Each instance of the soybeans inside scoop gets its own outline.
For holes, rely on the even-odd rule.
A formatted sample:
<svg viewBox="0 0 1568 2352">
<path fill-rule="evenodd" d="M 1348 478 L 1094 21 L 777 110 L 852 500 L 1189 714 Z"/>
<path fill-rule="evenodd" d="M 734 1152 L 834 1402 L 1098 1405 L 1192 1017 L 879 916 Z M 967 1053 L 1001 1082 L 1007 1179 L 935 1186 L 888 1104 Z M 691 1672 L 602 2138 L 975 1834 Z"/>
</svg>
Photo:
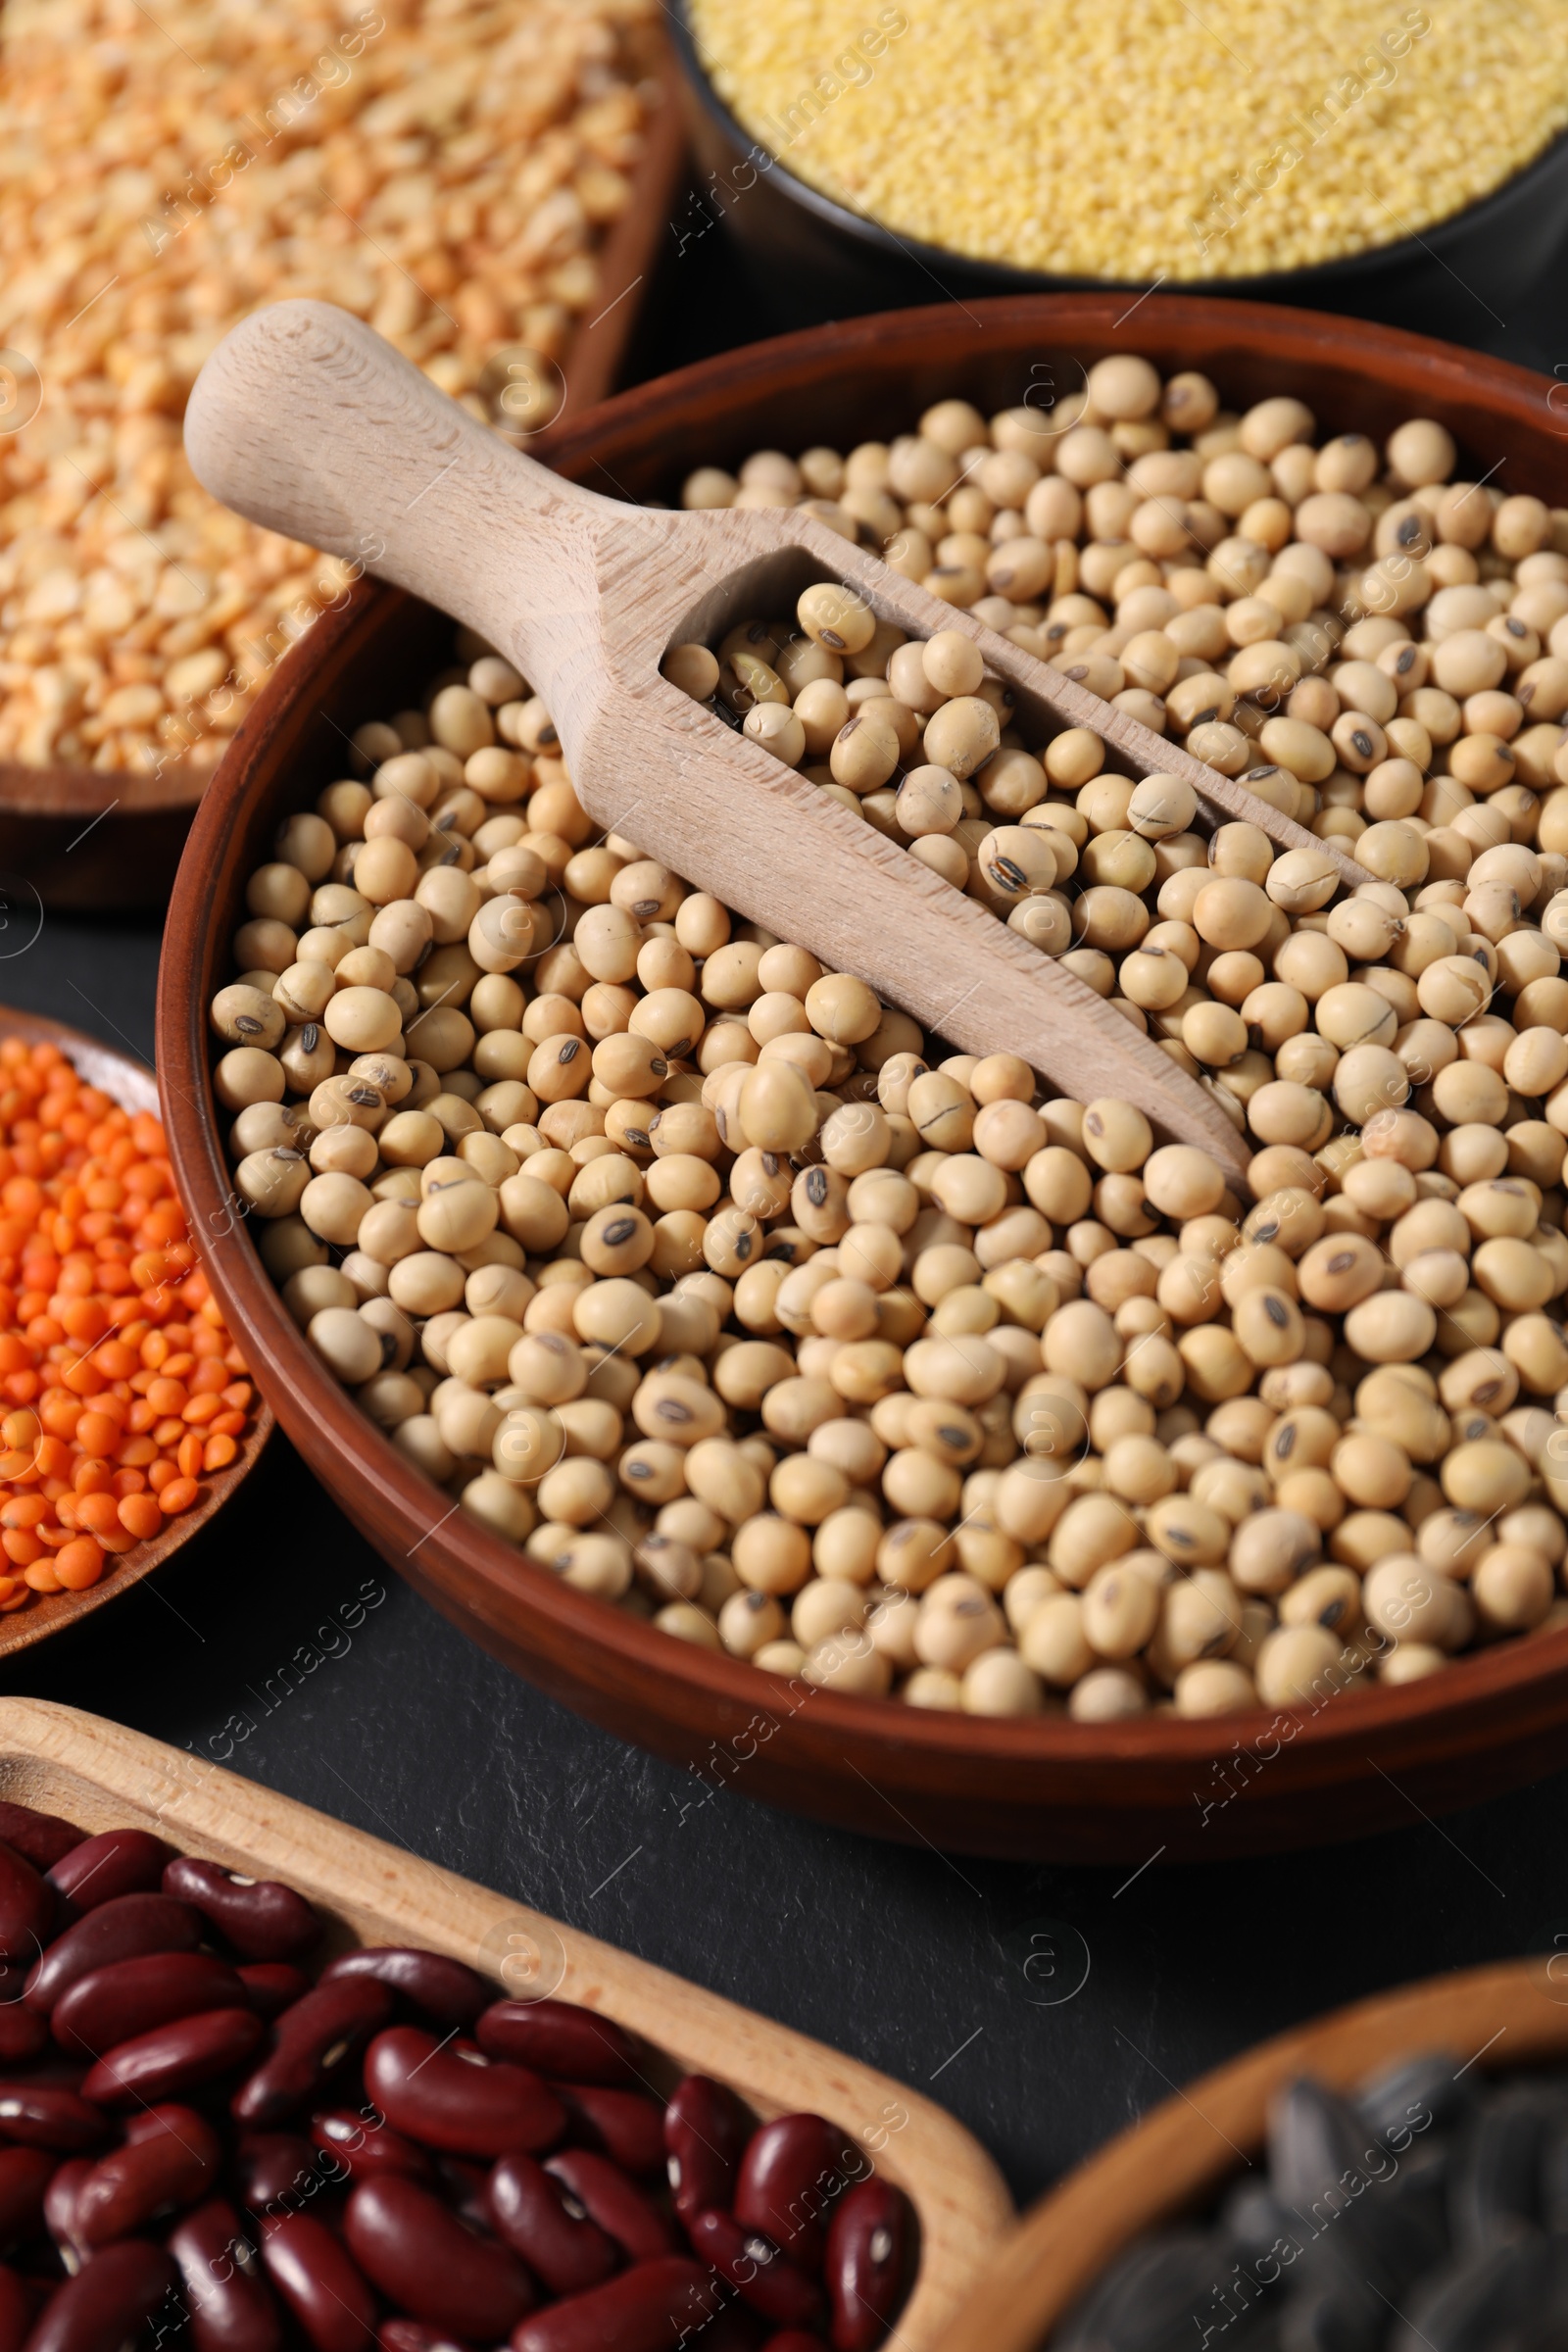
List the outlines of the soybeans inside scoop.
<svg viewBox="0 0 1568 2352">
<path fill-rule="evenodd" d="M 1213 1098 L 1072 973 L 660 674 L 673 646 L 717 643 L 738 621 L 794 608 L 808 586 L 839 581 L 914 639 L 957 629 L 1012 691 L 1019 719 L 1037 741 L 1066 725 L 1092 727 L 1126 773 L 1177 772 L 1191 782 L 1209 813 L 1246 818 L 1283 846 L 1328 852 L 1353 881 L 1359 870 L 1264 803 L 798 510 L 670 512 L 610 500 L 549 472 L 452 401 L 364 323 L 330 305 L 296 300 L 258 312 L 232 330 L 204 365 L 186 411 L 185 441 L 198 479 L 227 506 L 264 526 L 346 558 L 376 544 L 375 572 L 464 621 L 509 659 L 550 709 L 575 793 L 590 816 L 750 918 L 866 982 L 961 1051 L 1016 1053 L 1056 1088 L 1083 1101 L 1115 1096 L 1136 1104 L 1163 1136 L 1206 1147 L 1240 1182 L 1249 1148 Z"/>
</svg>

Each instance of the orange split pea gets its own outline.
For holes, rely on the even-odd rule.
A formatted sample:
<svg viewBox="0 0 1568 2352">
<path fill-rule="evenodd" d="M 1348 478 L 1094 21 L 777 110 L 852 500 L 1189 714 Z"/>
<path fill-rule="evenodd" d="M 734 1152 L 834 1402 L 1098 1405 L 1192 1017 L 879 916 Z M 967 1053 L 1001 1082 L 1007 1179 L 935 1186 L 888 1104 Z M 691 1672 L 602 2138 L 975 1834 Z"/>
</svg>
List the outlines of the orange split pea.
<svg viewBox="0 0 1568 2352">
<path fill-rule="evenodd" d="M 58 1047 L 0 1040 L 0 1614 L 25 1607 L 36 1593 L 82 1591 L 201 1497 L 202 1481 L 234 1462 L 253 1402 L 247 1368 L 202 1274 L 174 1190 L 161 1123 L 85 1083 Z"/>
</svg>

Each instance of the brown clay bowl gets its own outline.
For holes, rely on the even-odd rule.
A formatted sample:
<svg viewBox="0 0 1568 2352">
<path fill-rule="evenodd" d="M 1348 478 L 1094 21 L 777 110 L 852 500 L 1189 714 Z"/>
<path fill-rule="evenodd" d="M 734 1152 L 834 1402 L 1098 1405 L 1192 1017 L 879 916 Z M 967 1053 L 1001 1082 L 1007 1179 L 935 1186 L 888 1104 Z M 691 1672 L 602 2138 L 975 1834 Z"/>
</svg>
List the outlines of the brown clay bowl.
<svg viewBox="0 0 1568 2352">
<path fill-rule="evenodd" d="M 209 1276 L 285 1430 L 390 1565 L 492 1652 L 590 1720 L 753 1795 L 866 1834 L 989 1854 L 1121 1864 L 1274 1850 L 1367 1835 L 1534 1778 L 1568 1759 L 1568 1633 L 1500 1644 L 1423 1683 L 1340 1697 L 1313 1714 L 1231 1716 L 1216 1724 L 1153 1717 L 1110 1727 L 978 1719 L 829 1694 L 666 1638 L 562 1584 L 459 1512 L 367 1423 L 293 1327 L 243 1228 L 210 1255 Z M 1114 299 L 1069 296 L 982 301 L 970 325 L 949 306 L 831 325 L 730 354 L 630 392 L 547 437 L 544 452 L 563 472 L 612 494 L 667 500 L 698 462 L 732 463 L 754 449 L 891 436 L 942 393 L 965 394 L 992 411 L 1113 349 L 1140 348 L 1163 368 L 1200 367 L 1240 401 L 1287 391 L 1306 397 L 1326 423 L 1382 433 L 1413 414 L 1446 419 L 1479 477 L 1504 456 L 1506 487 L 1568 504 L 1568 454 L 1542 378 L 1398 332 L 1269 307 L 1155 296 L 1123 332 Z M 201 808 L 173 893 L 161 975 L 157 1029 L 177 1179 L 198 1229 L 220 1217 L 230 1186 L 210 1086 L 206 1005 L 224 977 L 247 874 L 270 855 L 275 825 L 340 771 L 342 737 L 450 658 L 447 624 L 406 596 L 363 582 L 342 613 L 321 622 L 241 729 Z"/>
<path fill-rule="evenodd" d="M 980 2288 L 959 2312 L 946 2337 L 946 2352 L 1041 2352 L 1052 2330 L 1135 2237 L 1202 2211 L 1228 2178 L 1262 2149 L 1270 2104 L 1280 2090 L 1306 2074 L 1341 2091 L 1405 2059 L 1432 2052 L 1451 2056 L 1456 2070 L 1560 2065 L 1568 2049 L 1568 1986 L 1556 1981 L 1554 1957 L 1495 1964 L 1435 1978 L 1358 2002 L 1274 2037 L 1178 2091 L 1079 2168 L 1026 2216 L 993 2256 Z"/>
<path fill-rule="evenodd" d="M 166 907 L 191 820 L 212 772 L 176 762 L 152 775 L 65 766 L 34 767 L 0 759 L 0 909 L 42 906 L 64 913 L 158 914 Z M 563 424 L 603 402 L 613 384 L 663 239 L 684 164 L 686 143 L 678 70 L 667 50 L 658 79 L 659 95 L 633 177 L 632 197 L 599 250 L 602 302 L 571 335 L 556 381 L 538 386 L 539 398 Z M 277 667 L 290 682 L 310 659 L 290 650 Z"/>
<path fill-rule="evenodd" d="M 0 1698 L 0 1797 L 55 1814 L 91 1834 L 122 1827 L 145 1828 L 183 1853 L 212 1859 L 252 1879 L 278 1879 L 300 1889 L 325 1916 L 328 1954 L 359 1945 L 415 1945 L 445 1952 L 498 1981 L 497 1997 L 560 1997 L 596 2009 L 653 2047 L 650 2076 L 667 2090 L 682 2072 L 703 2072 L 732 2085 L 761 2119 L 808 2108 L 832 2119 L 874 2157 L 876 2170 L 906 2191 L 920 2217 L 920 2263 L 892 2342 L 899 2352 L 940 2352 L 954 2310 L 974 2292 L 1013 2207 L 987 2152 L 943 2108 L 864 2064 L 609 1944 L 183 1750 L 71 1707 L 26 1698 Z"/>
<path fill-rule="evenodd" d="M 202 1480 L 202 1496 L 189 1511 L 168 1521 L 158 1535 L 113 1561 L 98 1584 L 82 1592 L 36 1595 L 25 1607 L 0 1618 L 0 1659 L 5 1659 L 88 1617 L 159 1568 L 211 1521 L 257 1463 L 274 1426 L 271 1410 L 258 1395 L 250 1426 L 241 1441 L 236 1459 L 227 1469 Z M 0 1006 L 0 1038 L 19 1037 L 29 1045 L 47 1043 L 57 1046 L 82 1076 L 128 1109 L 162 1115 L 157 1079 L 140 1061 L 74 1029 L 49 1019 Z"/>
</svg>

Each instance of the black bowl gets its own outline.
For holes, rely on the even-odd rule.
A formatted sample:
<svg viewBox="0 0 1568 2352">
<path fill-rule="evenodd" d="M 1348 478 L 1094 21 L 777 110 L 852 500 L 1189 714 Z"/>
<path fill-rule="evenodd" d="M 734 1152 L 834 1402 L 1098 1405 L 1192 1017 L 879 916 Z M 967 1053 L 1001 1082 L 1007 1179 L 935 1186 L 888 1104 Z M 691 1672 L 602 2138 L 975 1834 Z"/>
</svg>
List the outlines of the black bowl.
<svg viewBox="0 0 1568 2352">
<path fill-rule="evenodd" d="M 757 296 L 778 325 L 795 325 L 964 295 L 1099 290 L 1126 294 L 1130 306 L 1153 284 L 1168 283 L 1172 291 L 1287 303 L 1360 317 L 1471 345 L 1489 343 L 1545 270 L 1568 232 L 1568 130 L 1496 190 L 1417 235 L 1296 270 L 1197 280 L 1123 281 L 1046 272 L 981 260 L 900 236 L 801 180 L 750 135 L 727 108 L 701 65 L 683 0 L 671 0 L 675 46 L 685 74 L 699 180 L 685 219 L 673 224 L 678 249 L 719 220 L 745 260 Z"/>
</svg>

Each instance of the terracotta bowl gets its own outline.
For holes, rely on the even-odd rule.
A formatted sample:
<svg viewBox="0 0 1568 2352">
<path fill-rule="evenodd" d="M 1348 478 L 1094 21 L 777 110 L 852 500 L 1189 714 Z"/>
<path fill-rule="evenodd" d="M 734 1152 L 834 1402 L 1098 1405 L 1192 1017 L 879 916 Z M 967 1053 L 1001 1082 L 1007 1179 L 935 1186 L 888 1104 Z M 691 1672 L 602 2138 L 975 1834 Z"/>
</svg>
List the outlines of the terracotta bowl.
<svg viewBox="0 0 1568 2352">
<path fill-rule="evenodd" d="M 1024 2218 L 988 2264 L 984 2283 L 959 2312 L 946 2338 L 948 2352 L 1044 2352 L 1051 2331 L 1134 2238 L 1201 2212 L 1240 2166 L 1253 2161 L 1264 2144 L 1268 2112 L 1276 2093 L 1305 2074 L 1342 2092 L 1405 2059 L 1432 2052 L 1452 2056 L 1456 2070 L 1505 2071 L 1518 2066 L 1559 2067 L 1568 2051 L 1568 1984 L 1557 1981 L 1556 1955 L 1447 1974 L 1353 2004 L 1271 2039 L 1178 2091 L 1076 2171 Z"/>
<path fill-rule="evenodd" d="M 203 1478 L 201 1499 L 187 1512 L 167 1521 L 157 1536 L 113 1560 L 98 1584 L 83 1591 L 36 1595 L 25 1607 L 0 1618 L 0 1660 L 28 1647 L 93 1614 L 151 1574 L 193 1539 L 221 1509 L 258 1461 L 275 1424 L 270 1409 L 259 1396 L 234 1462 L 225 1470 Z M 29 1045 L 45 1043 L 57 1046 L 88 1083 L 99 1087 L 126 1108 L 161 1115 L 158 1083 L 151 1070 L 131 1056 L 54 1020 L 0 1006 L 0 1039 L 18 1037 Z"/>
<path fill-rule="evenodd" d="M 1273 1850 L 1366 1835 L 1539 1776 L 1568 1758 L 1568 1632 L 1501 1644 L 1424 1683 L 1339 1697 L 1316 1714 L 1080 1726 L 1065 1720 L 991 1721 L 830 1694 L 667 1638 L 571 1589 L 465 1517 L 367 1422 L 305 1344 L 242 1228 L 210 1254 L 209 1275 L 284 1429 L 392 1567 L 497 1656 L 593 1721 L 754 1796 L 876 1836 L 1000 1855 L 1120 1864 Z M 612 494 L 668 500 L 696 463 L 730 463 L 761 445 L 792 449 L 906 430 L 940 394 L 967 394 L 990 412 L 1113 349 L 1140 348 L 1164 368 L 1202 368 L 1239 401 L 1289 390 L 1311 401 L 1325 424 L 1382 432 L 1414 414 L 1445 418 L 1479 477 L 1504 458 L 1506 486 L 1568 505 L 1568 444 L 1537 376 L 1402 334 L 1289 311 L 1218 301 L 1152 298 L 1119 335 L 1120 303 L 1102 297 L 1030 297 L 980 303 L 968 319 L 949 307 L 840 323 L 733 353 L 630 392 L 548 438 L 548 455 L 563 472 Z M 197 1226 L 220 1219 L 230 1187 L 211 1088 L 206 1004 L 224 979 L 247 874 L 270 856 L 275 825 L 340 772 L 344 733 L 407 698 L 408 684 L 449 660 L 449 625 L 403 595 L 364 583 L 342 614 L 319 624 L 291 673 L 274 681 L 235 741 L 200 809 L 173 893 L 161 976 L 157 1030 L 178 1181 Z"/>
</svg>

